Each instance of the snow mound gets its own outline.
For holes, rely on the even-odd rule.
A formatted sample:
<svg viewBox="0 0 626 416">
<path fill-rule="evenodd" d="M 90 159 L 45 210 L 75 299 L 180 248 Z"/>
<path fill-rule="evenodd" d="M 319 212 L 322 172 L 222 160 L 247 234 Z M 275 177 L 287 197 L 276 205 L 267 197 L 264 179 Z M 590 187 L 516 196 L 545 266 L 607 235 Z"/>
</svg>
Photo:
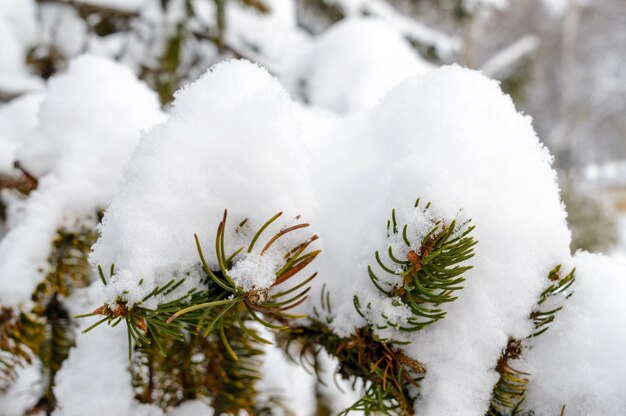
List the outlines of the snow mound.
<svg viewBox="0 0 626 416">
<path fill-rule="evenodd" d="M 194 242 L 194 234 L 198 234 L 209 263 L 216 264 L 213 246 L 216 231 L 225 209 L 229 209 L 226 230 L 226 252 L 231 253 L 249 242 L 252 234 L 278 211 L 286 213 L 273 224 L 277 227 L 287 225 L 298 214 L 308 214 L 314 211 L 315 204 L 307 174 L 307 159 L 298 124 L 292 112 L 293 104 L 285 89 L 264 69 L 245 61 L 231 61 L 219 65 L 177 94 L 169 120 L 144 136 L 125 171 L 125 185 L 107 211 L 100 229 L 101 237 L 94 247 L 91 262 L 105 266 L 114 263 L 118 272 L 106 289 L 106 301 L 111 302 L 126 291 L 124 298 L 131 304 L 142 298 L 157 285 L 163 284 L 176 277 L 187 277 L 185 284 L 169 296 L 175 297 L 198 285 L 199 273 L 193 273 L 200 259 Z M 242 285 L 266 286 L 269 282 L 266 275 L 263 282 L 251 282 L 241 265 Z M 301 235 L 299 230 L 281 238 L 280 243 L 286 244 Z M 247 219 L 246 226 L 235 232 L 235 226 Z M 137 286 L 142 278 L 145 284 Z"/>
<path fill-rule="evenodd" d="M 371 302 L 388 315 L 402 319 L 406 312 L 380 296 L 369 280 L 366 266 L 375 264 L 375 250 L 385 251 L 392 242 L 388 240 L 386 223 L 394 207 L 401 224 L 408 223 L 418 229 L 421 213 L 413 209 L 415 198 L 431 202 L 429 216 L 450 221 L 456 218 L 459 223 L 471 218 L 476 228 L 471 235 L 479 241 L 473 258 L 467 262 L 475 267 L 465 274 L 466 282 L 458 300 L 444 307 L 448 314 L 444 320 L 407 338 L 413 343 L 406 351 L 426 365 L 428 372 L 422 384 L 423 399 L 417 401 L 416 413 L 432 415 L 482 415 L 486 410 L 492 387 L 498 377 L 493 368 L 509 336 L 524 337 L 531 331 L 528 316 L 546 282 L 548 273 L 556 264 L 569 262 L 569 233 L 550 156 L 537 139 L 529 118 L 520 115 L 496 83 L 476 72 L 450 65 L 400 84 L 370 112 L 343 120 L 301 115 L 305 128 L 314 130 L 308 135 L 315 160 L 313 176 L 320 202 L 319 215 L 311 220 L 324 241 L 325 252 L 316 267 L 320 270 L 319 288 L 324 280 L 336 301 L 334 325 L 339 333 L 348 334 L 365 323 L 348 300 L 357 292 L 363 305 Z"/>
</svg>

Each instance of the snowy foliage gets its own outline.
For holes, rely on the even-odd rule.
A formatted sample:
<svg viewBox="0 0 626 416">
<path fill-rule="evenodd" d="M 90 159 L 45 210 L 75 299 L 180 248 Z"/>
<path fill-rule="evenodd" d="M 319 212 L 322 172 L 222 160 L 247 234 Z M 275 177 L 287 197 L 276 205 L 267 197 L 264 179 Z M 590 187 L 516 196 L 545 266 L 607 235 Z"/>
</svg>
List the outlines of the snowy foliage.
<svg viewBox="0 0 626 416">
<path fill-rule="evenodd" d="M 512 340 L 521 346 L 512 365 L 528 376 L 523 409 L 538 415 L 623 415 L 626 412 L 626 366 L 619 354 L 625 349 L 623 293 L 625 266 L 599 254 L 570 253 L 570 234 L 551 156 L 536 135 L 531 119 L 518 111 L 498 83 L 473 69 L 430 63 L 414 49 L 415 42 L 428 45 L 440 58 L 456 53 L 462 41 L 427 28 L 380 0 L 336 0 L 333 3 L 346 17 L 317 37 L 298 26 L 295 2 L 265 1 L 271 14 L 248 5 L 255 2 L 226 2 L 227 33 L 203 32 L 220 24 L 220 11 L 204 1 L 172 1 L 162 7 L 156 0 L 77 0 L 38 8 L 44 29 L 35 35 L 35 2 L 22 0 L 16 8 L 0 5 L 0 94 L 21 95 L 0 107 L 0 371 L 15 341 L 16 316 L 37 315 L 36 322 L 53 334 L 51 305 L 58 305 L 72 338 L 66 345 L 68 353 L 52 372 L 42 351 L 31 345 L 32 357 L 0 381 L 0 415 L 23 415 L 50 399 L 48 412 L 58 416 L 91 414 L 172 416 L 223 414 L 215 399 L 196 392 L 186 397 L 159 397 L 138 388 L 128 355 L 156 346 L 155 326 L 184 343 L 192 339 L 205 341 L 221 355 L 193 354 L 185 364 L 210 363 L 204 370 L 217 378 L 228 369 L 211 367 L 211 358 L 225 366 L 242 360 L 245 374 L 261 374 L 252 387 L 241 383 L 255 399 L 272 407 L 272 414 L 314 415 L 324 399 L 327 410 L 337 414 L 359 400 L 375 382 L 365 377 L 359 385 L 340 353 L 356 348 L 375 355 L 376 347 L 420 369 L 403 390 L 409 398 L 395 407 L 406 414 L 484 416 L 492 408 L 504 355 Z M 71 273 L 58 268 L 60 251 L 55 247 L 65 233 L 99 235 L 93 246 L 81 252 L 90 262 L 82 286 L 50 295 L 50 303 L 37 304 L 51 279 Z M 447 265 L 426 269 L 426 260 L 447 260 L 457 281 L 437 287 L 436 301 L 406 302 L 406 270 L 443 273 Z M 69 65 L 45 82 L 33 75 L 24 63 L 52 44 Z M 488 62 L 483 69 L 493 76 L 538 46 L 530 36 Z M 94 36 L 95 20 L 81 18 L 80 11 L 104 8 L 121 19 L 123 30 L 105 36 Z M 245 351 L 263 362 L 233 351 L 226 332 L 253 336 L 254 347 Z M 504 0 L 462 2 L 467 11 L 503 10 L 512 3 Z M 315 275 L 277 287 L 310 263 L 297 256 L 307 248 Z M 552 307 L 549 330 L 537 336 L 537 305 Z M 152 72 L 168 51 L 180 51 L 174 71 Z M 571 269 L 576 280 L 562 291 L 550 292 Z M 225 54 L 253 57 L 259 63 L 230 59 L 206 69 Z M 223 327 L 226 312 L 235 311 L 239 326 Z M 449 240 L 462 246 L 457 256 L 440 247 Z M 314 360 L 307 349 L 308 335 L 316 342 Z M 192 81 L 178 89 L 169 103 L 168 88 Z M 366 338 L 375 352 L 355 344 Z M 191 313 L 207 308 L 197 324 Z M 166 319 L 148 321 L 166 309 Z"/>
<path fill-rule="evenodd" d="M 47 259 L 51 251 L 51 244 L 59 228 L 78 229 L 83 225 L 96 223 L 98 211 L 105 208 L 117 190 L 121 177 L 121 167 L 139 139 L 139 132 L 162 118 L 155 95 L 144 85 L 138 82 L 128 68 L 101 58 L 85 56 L 74 61 L 66 74 L 51 80 L 43 98 L 27 97 L 14 105 L 23 107 L 23 117 L 12 119 L 21 133 L 33 132 L 22 138 L 13 136 L 13 141 L 22 140 L 15 145 L 15 158 L 32 174 L 39 178 L 39 187 L 24 200 L 7 199 L 11 221 L 9 229 L 0 243 L 0 297 L 2 304 L 14 306 L 27 303 L 36 285 L 47 272 Z M 38 114 L 37 123 L 33 122 L 33 114 Z"/>
<path fill-rule="evenodd" d="M 169 295 L 173 299 L 187 291 L 201 276 L 195 267 L 199 262 L 197 250 L 193 240 L 194 233 L 207 245 L 214 239 L 216 228 L 226 208 L 234 225 L 249 220 L 239 233 L 228 234 L 226 251 L 231 252 L 242 246 L 261 225 L 278 212 L 284 212 L 280 225 L 287 225 L 298 213 L 308 217 L 316 209 L 307 170 L 308 163 L 290 98 L 284 89 L 266 71 L 246 62 L 232 62 L 220 65 L 178 94 L 169 119 L 143 137 L 126 169 L 124 186 L 108 209 L 100 229 L 101 236 L 91 257 L 92 262 L 107 267 L 114 263 L 118 272 L 107 289 L 107 302 L 112 302 L 126 290 L 126 299 L 132 304 L 152 291 L 155 285 L 163 285 L 174 277 L 182 277 L 191 272 L 184 286 Z M 262 262 L 256 261 L 254 256 L 250 255 L 235 269 L 235 277 L 245 286 L 268 287 L 274 269 L 280 265 L 264 257 Z M 255 264 L 262 269 L 262 283 L 249 281 Z M 146 283 L 139 287 L 129 287 L 128 279 L 136 283 L 143 279 Z M 217 260 L 212 254 L 207 260 L 216 266 Z M 282 257 L 280 248 L 277 244 L 277 261 Z"/>
</svg>

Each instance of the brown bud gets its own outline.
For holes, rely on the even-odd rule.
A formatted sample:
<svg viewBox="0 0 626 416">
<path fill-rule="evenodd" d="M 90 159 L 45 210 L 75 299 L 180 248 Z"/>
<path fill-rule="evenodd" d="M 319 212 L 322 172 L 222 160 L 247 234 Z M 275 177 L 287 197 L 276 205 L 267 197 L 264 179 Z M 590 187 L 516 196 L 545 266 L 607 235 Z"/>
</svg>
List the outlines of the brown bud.
<svg viewBox="0 0 626 416">
<path fill-rule="evenodd" d="M 253 289 L 246 293 L 246 297 L 248 302 L 252 304 L 257 305 L 267 302 L 269 299 L 269 289 L 265 288 L 266 289 L 258 289 L 260 290 Z"/>
<path fill-rule="evenodd" d="M 412 263 L 415 269 L 415 271 L 417 271 L 421 270 L 422 266 L 421 258 L 419 254 L 412 250 L 407 254 L 407 260 Z"/>
</svg>

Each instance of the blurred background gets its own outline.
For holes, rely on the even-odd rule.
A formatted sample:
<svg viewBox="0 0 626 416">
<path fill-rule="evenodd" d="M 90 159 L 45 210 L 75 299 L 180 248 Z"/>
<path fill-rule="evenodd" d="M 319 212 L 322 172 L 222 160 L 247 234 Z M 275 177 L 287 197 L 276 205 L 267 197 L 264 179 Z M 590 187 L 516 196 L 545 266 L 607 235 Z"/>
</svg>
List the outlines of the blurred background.
<svg viewBox="0 0 626 416">
<path fill-rule="evenodd" d="M 499 80 L 504 91 L 511 95 L 518 109 L 532 117 L 538 135 L 554 156 L 573 234 L 572 248 L 603 252 L 626 258 L 626 195 L 626 1 L 622 0 L 1 0 L 0 5 L 0 139 L 6 143 L 19 140 L 19 133 L 3 127 L 2 118 L 12 117 L 8 106 L 44 88 L 46 80 L 65 68 L 71 58 L 87 52 L 122 62 L 156 91 L 166 110 L 177 88 L 193 80 L 213 64 L 232 58 L 245 58 L 259 63 L 280 79 L 296 100 L 321 111 L 347 114 L 371 107 L 391 88 L 407 77 L 421 74 L 436 66 L 455 63 L 482 71 L 485 75 Z"/>
</svg>

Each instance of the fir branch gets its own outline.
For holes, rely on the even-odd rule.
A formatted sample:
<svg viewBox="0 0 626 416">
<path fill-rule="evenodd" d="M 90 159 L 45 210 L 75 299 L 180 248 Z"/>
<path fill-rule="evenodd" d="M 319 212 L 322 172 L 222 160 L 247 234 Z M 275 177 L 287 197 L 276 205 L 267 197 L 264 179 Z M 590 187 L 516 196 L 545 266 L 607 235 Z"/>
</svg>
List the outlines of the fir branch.
<svg viewBox="0 0 626 416">
<path fill-rule="evenodd" d="M 38 180 L 17 161 L 12 166 L 20 172 L 20 176 L 16 177 L 2 173 L 0 173 L 0 189 L 10 189 L 15 190 L 25 196 L 37 188 L 38 184 Z"/>
<path fill-rule="evenodd" d="M 67 310 L 59 298 L 59 294 L 55 294 L 47 304 L 44 312 L 45 320 L 45 338 L 40 345 L 38 355 L 43 365 L 45 378 L 45 388 L 42 396 L 35 407 L 36 410 L 45 411 L 46 414 L 52 414 L 56 407 L 56 398 L 54 394 L 54 388 L 56 380 L 56 375 L 61 368 L 64 361 L 68 358 L 70 351 L 75 345 L 75 339 L 74 330 Z"/>
<path fill-rule="evenodd" d="M 390 415 L 399 414 L 413 414 L 413 405 L 420 382 L 427 370 L 422 363 L 409 357 L 390 342 L 377 338 L 369 327 L 358 328 L 350 337 L 341 337 L 335 334 L 330 327 L 332 323 L 329 294 L 323 286 L 321 294 L 321 310 L 315 309 L 309 325 L 297 327 L 284 336 L 283 345 L 290 358 L 317 374 L 318 369 L 317 356 L 323 349 L 339 361 L 338 375 L 347 380 L 351 380 L 353 389 L 360 385 L 363 389 L 363 395 L 358 401 L 339 414 L 344 415 L 352 411 L 361 411 L 366 414 L 379 413 Z M 294 357 L 292 345 L 297 346 L 298 356 Z"/>
<path fill-rule="evenodd" d="M 22 313 L 17 314 L 13 309 L 5 307 L 0 308 L 0 391 L 4 390 L 15 379 L 17 367 L 32 363 L 33 358 L 38 354 L 45 335 L 45 327 L 41 319 L 32 314 Z"/>
<path fill-rule="evenodd" d="M 286 253 L 284 265 L 275 273 L 276 279 L 270 288 L 246 289 L 237 286 L 229 273 L 236 264 L 236 253 L 242 252 L 243 247 L 228 255 L 224 250 L 225 244 L 224 237 L 227 224 L 227 211 L 224 211 L 224 216 L 218 227 L 215 242 L 215 253 L 220 270 L 212 270 L 207 263 L 198 237 L 195 236 L 196 244 L 202 267 L 210 281 L 214 283 L 213 289 L 208 293 L 209 297 L 207 302 L 193 304 L 172 314 L 167 323 L 175 322 L 182 316 L 186 316 L 189 321 L 196 322 L 196 330 L 206 336 L 215 329 L 223 328 L 222 322 L 234 314 L 245 313 L 241 321 L 254 320 L 271 329 L 282 330 L 287 328 L 286 323 L 295 318 L 304 317 L 300 315 L 293 315 L 287 312 L 301 304 L 308 298 L 308 284 L 317 274 L 312 275 L 300 283 L 290 288 L 271 293 L 270 289 L 275 288 L 289 280 L 312 262 L 319 255 L 320 250 L 305 252 L 310 244 L 319 237 L 315 235 L 298 244 Z M 281 230 L 270 238 L 260 251 L 261 257 L 281 237 L 296 230 L 309 227 L 305 222 Z M 264 223 L 254 235 L 247 248 L 247 253 L 252 253 L 258 240 L 273 222 L 283 214 L 278 213 Z M 228 337 L 221 337 L 228 350 Z M 241 325 L 242 332 L 249 332 L 245 325 Z M 248 333 L 253 339 L 256 334 Z M 236 352 L 232 351 L 236 357 Z"/>
<path fill-rule="evenodd" d="M 522 341 L 513 338 L 509 338 L 507 345 L 499 359 L 495 370 L 501 375 L 493 390 L 490 406 L 486 416 L 499 416 L 507 414 L 512 416 L 519 415 L 522 411 L 521 406 L 525 399 L 530 374 L 523 372 L 512 367 L 510 361 L 519 359 L 522 355 L 523 347 Z"/>
<path fill-rule="evenodd" d="M 573 284 L 575 280 L 575 268 L 563 278 L 560 273 L 561 269 L 561 265 L 559 265 L 549 272 L 549 279 L 552 283 L 540 296 L 537 307 L 529 316 L 533 321 L 535 329 L 531 337 L 535 337 L 543 333 L 548 330 L 550 325 L 554 320 L 557 313 L 565 306 L 561 303 L 560 305 L 553 305 L 553 307 L 544 306 L 551 303 L 550 300 L 555 299 L 560 295 L 564 297 L 564 300 L 569 299 L 574 292 L 566 292 Z"/>
<path fill-rule="evenodd" d="M 34 409 L 50 413 L 54 410 L 56 401 L 53 392 L 56 374 L 69 354 L 69 350 L 74 346 L 74 329 L 61 299 L 70 295 L 78 288 L 87 286 L 89 279 L 88 252 L 95 239 L 95 232 L 84 227 L 77 231 L 58 230 L 48 261 L 50 270 L 43 280 L 37 286 L 32 295 L 34 305 L 31 311 L 17 315 L 8 308 L 3 308 L 0 314 L 0 372 L 4 377 L 4 381 L 10 381 L 15 374 L 15 366 L 30 363 L 35 356 L 41 361 L 44 372 L 43 394 Z M 30 178 L 31 183 L 36 187 L 36 179 Z M 27 172 L 22 170 L 27 177 Z"/>
<path fill-rule="evenodd" d="M 470 234 L 474 228 L 468 221 L 458 225 L 455 219 L 449 222 L 440 220 L 434 221 L 431 230 L 421 240 L 415 241 L 418 236 L 410 232 L 408 224 L 398 225 L 394 208 L 387 224 L 388 236 L 400 237 L 408 252 L 405 258 L 398 258 L 391 245 L 387 249 L 387 258 L 385 263 L 380 252 L 376 250 L 374 257 L 376 262 L 374 267 L 368 265 L 368 275 L 373 285 L 383 294 L 408 307 L 414 315 L 401 325 L 382 317 L 387 321 L 388 325 L 401 331 L 410 332 L 417 331 L 445 317 L 447 313 L 439 305 L 457 300 L 455 293 L 463 288 L 462 284 L 466 279 L 461 275 L 473 267 L 462 263 L 474 256 L 473 248 L 477 243 Z M 356 297 L 353 302 L 359 314 L 365 318 L 373 312 L 369 304 L 365 311 L 361 306 L 360 300 Z M 381 280 L 377 273 L 382 273 L 392 276 L 393 283 Z M 426 212 L 431 207 L 429 202 L 422 211 Z M 420 200 L 416 199 L 415 208 L 419 207 Z"/>
<path fill-rule="evenodd" d="M 515 416 L 520 415 L 524 412 L 522 405 L 526 397 L 526 393 L 530 379 L 530 374 L 515 369 L 511 361 L 519 360 L 525 347 L 524 340 L 509 339 L 507 345 L 497 363 L 496 370 L 501 376 L 494 386 L 487 416 Z M 562 265 L 558 265 L 548 273 L 548 278 L 551 283 L 540 295 L 536 308 L 528 317 L 533 321 L 534 329 L 527 339 L 539 336 L 547 331 L 558 313 L 564 306 L 563 302 L 571 296 L 574 292 L 567 292 L 575 280 L 575 268 L 564 277 L 560 276 Z M 559 305 L 545 306 L 560 296 L 562 296 L 562 301 Z M 562 407 L 562 415 L 565 411 L 565 406 Z"/>
<path fill-rule="evenodd" d="M 172 279 L 163 286 L 157 286 L 139 302 L 131 307 L 127 307 L 127 302 L 119 298 L 115 303 L 103 305 L 90 313 L 76 316 L 73 318 L 83 318 L 100 315 L 104 317 L 81 332 L 88 332 L 106 322 L 111 327 L 117 326 L 122 320 L 126 323 L 129 341 L 128 348 L 130 362 L 132 355 L 133 342 L 140 347 L 146 347 L 154 342 L 163 356 L 167 355 L 167 351 L 159 340 L 170 337 L 179 341 L 184 341 L 185 331 L 193 333 L 193 323 L 186 319 L 182 319 L 175 323 L 168 322 L 168 318 L 175 312 L 179 310 L 185 302 L 200 303 L 207 297 L 205 293 L 192 289 L 175 300 L 165 303 L 159 304 L 157 308 L 153 310 L 142 306 L 143 303 L 159 295 L 170 293 L 181 285 L 185 279 Z M 105 286 L 107 281 L 99 265 L 98 272 Z M 111 266 L 109 278 L 114 274 L 114 266 Z"/>
<path fill-rule="evenodd" d="M 201 266 L 207 277 L 207 288 L 190 291 L 175 300 L 159 304 L 154 310 L 141 306 L 147 300 L 170 293 L 182 284 L 184 279 L 172 279 L 165 286 L 155 288 L 140 302 L 129 308 L 123 297 L 109 305 L 103 305 L 90 313 L 77 316 L 81 318 L 99 315 L 105 316 L 82 332 L 87 332 L 106 322 L 110 326 L 116 326 L 122 319 L 126 322 L 130 340 L 140 347 L 148 346 L 154 342 L 165 355 L 166 349 L 160 347 L 159 339 L 170 336 L 182 342 L 186 333 L 199 334 L 205 337 L 216 331 L 226 350 L 235 359 L 239 358 L 226 333 L 227 322 L 237 322 L 243 334 L 260 342 L 269 343 L 243 323 L 254 320 L 271 329 L 278 330 L 288 329 L 287 322 L 304 316 L 287 313 L 308 299 L 308 283 L 315 277 L 315 273 L 295 286 L 271 293 L 269 289 L 276 288 L 296 275 L 316 258 L 321 250 L 305 251 L 318 237 L 314 235 L 288 251 L 284 259 L 285 263 L 276 273 L 276 280 L 270 288 L 244 289 L 236 285 L 230 274 L 236 263 L 238 253 L 242 253 L 242 247 L 233 253 L 225 253 L 225 232 L 227 224 L 227 211 L 225 211 L 216 233 L 214 248 L 220 270 L 214 270 L 207 264 L 198 235 L 194 236 Z M 308 227 L 308 224 L 298 224 L 281 230 L 269 238 L 261 251 L 261 256 L 281 237 L 296 230 Z M 262 225 L 248 246 L 248 252 L 252 252 L 256 243 L 272 222 L 283 214 L 279 212 Z M 102 268 L 98 265 L 98 273 L 103 284 L 108 284 Z M 109 279 L 114 273 L 114 266 L 110 267 Z M 129 360 L 132 354 L 132 347 L 129 341 Z"/>
</svg>

